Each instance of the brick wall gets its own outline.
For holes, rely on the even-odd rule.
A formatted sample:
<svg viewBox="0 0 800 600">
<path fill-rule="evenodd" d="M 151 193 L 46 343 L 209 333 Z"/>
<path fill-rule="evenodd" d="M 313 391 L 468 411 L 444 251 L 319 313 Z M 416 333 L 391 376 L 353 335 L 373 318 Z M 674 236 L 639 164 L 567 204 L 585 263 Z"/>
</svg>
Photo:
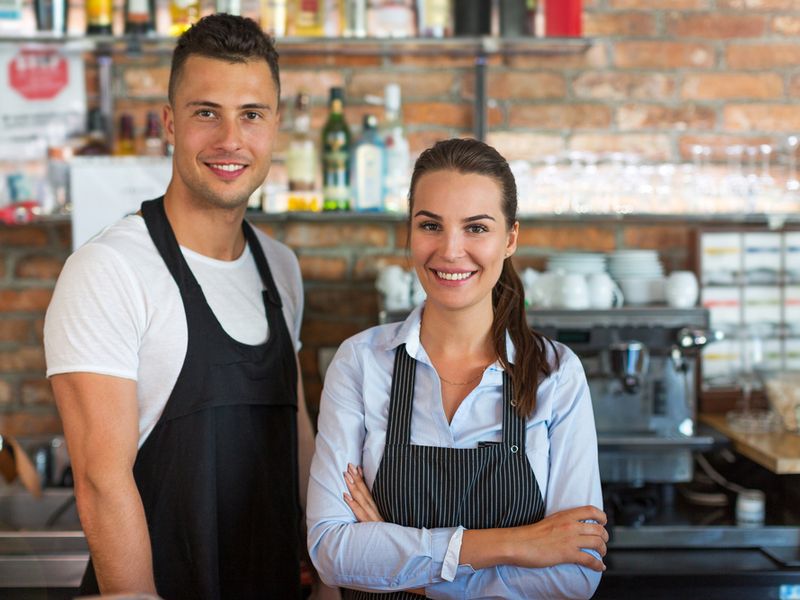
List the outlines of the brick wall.
<svg viewBox="0 0 800 600">
<path fill-rule="evenodd" d="M 781 144 L 788 133 L 800 131 L 800 3 L 795 0 L 584 0 L 584 31 L 591 44 L 584 53 L 556 55 L 518 54 L 492 57 L 489 62 L 487 116 L 490 141 L 511 158 L 533 158 L 564 150 L 635 151 L 656 159 L 687 160 L 691 144 L 709 144 L 720 159 L 725 145 L 744 142 Z M 283 99 L 289 102 L 301 87 L 312 95 L 313 127 L 320 129 L 326 116 L 327 89 L 333 85 L 345 85 L 348 121 L 358 130 L 364 112 L 380 110 L 365 103 L 367 94 L 381 94 L 385 84 L 396 80 L 402 87 L 405 117 L 413 150 L 418 152 L 436 139 L 473 132 L 474 69 L 472 57 L 445 54 L 349 56 L 322 50 L 317 55 L 296 55 L 288 46 L 282 58 Z M 144 112 L 160 107 L 166 90 L 169 55 L 116 58 L 114 76 L 117 110 L 133 112 L 140 128 L 144 126 Z M 90 92 L 96 94 L 93 69 L 88 70 Z"/>
</svg>

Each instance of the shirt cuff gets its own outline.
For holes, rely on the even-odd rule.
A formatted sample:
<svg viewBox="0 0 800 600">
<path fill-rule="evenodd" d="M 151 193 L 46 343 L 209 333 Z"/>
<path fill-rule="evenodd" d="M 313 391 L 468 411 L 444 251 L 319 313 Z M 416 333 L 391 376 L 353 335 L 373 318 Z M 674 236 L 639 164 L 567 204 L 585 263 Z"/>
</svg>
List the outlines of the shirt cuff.
<svg viewBox="0 0 800 600">
<path fill-rule="evenodd" d="M 459 526 L 451 536 L 448 542 L 440 575 L 445 581 L 452 582 L 455 578 L 459 563 L 460 551 L 462 543 L 464 528 Z M 436 545 L 436 540 L 434 540 L 434 548 Z"/>
</svg>

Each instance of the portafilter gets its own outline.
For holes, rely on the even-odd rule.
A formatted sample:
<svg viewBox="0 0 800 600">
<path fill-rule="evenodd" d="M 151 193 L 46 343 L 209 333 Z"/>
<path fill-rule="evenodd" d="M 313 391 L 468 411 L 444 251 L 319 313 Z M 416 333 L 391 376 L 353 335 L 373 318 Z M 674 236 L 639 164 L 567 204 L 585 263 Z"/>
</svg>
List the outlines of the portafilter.
<svg viewBox="0 0 800 600">
<path fill-rule="evenodd" d="M 610 366 L 612 374 L 622 382 L 625 390 L 630 393 L 636 393 L 649 367 L 649 352 L 644 343 L 634 340 L 611 343 L 609 347 Z"/>
</svg>

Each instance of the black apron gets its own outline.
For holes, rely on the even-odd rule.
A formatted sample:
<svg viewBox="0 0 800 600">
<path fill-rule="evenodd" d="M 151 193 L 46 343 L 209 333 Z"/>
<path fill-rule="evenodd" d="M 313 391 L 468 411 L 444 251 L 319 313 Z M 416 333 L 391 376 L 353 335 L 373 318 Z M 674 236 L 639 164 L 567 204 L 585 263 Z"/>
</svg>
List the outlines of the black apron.
<svg viewBox="0 0 800 600">
<path fill-rule="evenodd" d="M 486 442 L 470 449 L 414 445 L 410 443 L 411 422 L 416 363 L 402 344 L 396 350 L 390 400 L 385 450 L 373 484 L 372 494 L 381 515 L 386 522 L 417 528 L 463 527 L 469 529 L 504 528 L 534 523 L 543 519 L 545 507 L 541 492 L 525 453 L 525 420 L 519 416 L 514 408 L 511 385 L 507 373 L 503 372 L 503 442 Z M 419 600 L 420 596 L 405 592 L 379 593 L 345 590 L 344 597 L 349 600 Z"/>
<path fill-rule="evenodd" d="M 148 231 L 179 288 L 186 313 L 189 341 L 183 367 L 159 421 L 137 454 L 133 472 L 143 502 L 153 553 L 153 568 L 157 593 L 165 599 L 243 599 L 262 598 L 289 599 L 300 597 L 300 513 L 297 467 L 297 374 L 293 344 L 281 310 L 281 300 L 259 241 L 246 221 L 242 227 L 265 288 L 263 294 L 270 336 L 264 344 L 253 346 L 237 342 L 226 333 L 214 315 L 181 252 L 160 199 L 142 203 L 142 212 Z M 80 589 L 82 594 L 98 593 L 91 560 Z"/>
</svg>

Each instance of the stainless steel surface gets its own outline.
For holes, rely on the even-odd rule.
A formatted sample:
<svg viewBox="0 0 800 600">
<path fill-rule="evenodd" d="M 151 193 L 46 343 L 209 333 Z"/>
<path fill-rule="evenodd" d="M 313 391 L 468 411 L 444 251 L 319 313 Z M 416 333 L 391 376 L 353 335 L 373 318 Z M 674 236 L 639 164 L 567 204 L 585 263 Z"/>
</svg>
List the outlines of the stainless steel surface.
<svg viewBox="0 0 800 600">
<path fill-rule="evenodd" d="M 646 527 L 632 527 L 618 526 L 613 529 L 613 538 L 610 545 L 614 548 L 720 548 L 728 549 L 741 548 L 800 548 L 800 528 L 788 526 L 743 527 L 731 526 L 703 526 L 699 525 L 671 526 L 650 525 Z"/>
<path fill-rule="evenodd" d="M 646 375 L 649 365 L 649 352 L 646 346 L 638 340 L 613 342 L 608 348 L 611 373 L 621 381 L 626 391 L 631 392 L 638 390 L 639 386 Z"/>
<path fill-rule="evenodd" d="M 45 488 L 41 499 L 35 498 L 25 491 L 14 486 L 0 490 L 0 588 L 72 588 L 78 586 L 89 557 L 88 547 L 79 522 L 72 489 Z"/>
</svg>

